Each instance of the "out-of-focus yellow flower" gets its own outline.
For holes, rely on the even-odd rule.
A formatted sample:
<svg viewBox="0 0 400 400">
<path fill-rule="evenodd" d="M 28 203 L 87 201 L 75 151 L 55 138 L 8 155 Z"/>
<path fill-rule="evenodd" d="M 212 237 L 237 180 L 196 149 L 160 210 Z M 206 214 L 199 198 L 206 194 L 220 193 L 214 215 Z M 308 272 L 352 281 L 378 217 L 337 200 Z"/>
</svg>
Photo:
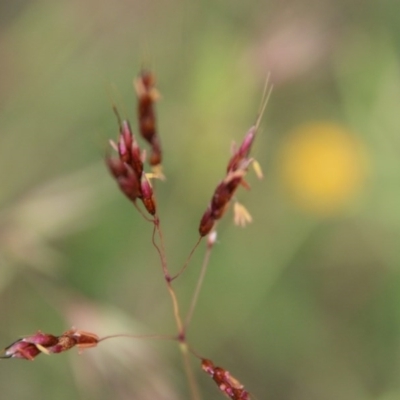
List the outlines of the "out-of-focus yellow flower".
<svg viewBox="0 0 400 400">
<path fill-rule="evenodd" d="M 302 208 L 318 214 L 329 214 L 335 211 L 352 198 L 364 181 L 366 168 L 366 155 L 362 143 L 349 131 L 344 127 L 328 122 L 314 122 L 297 127 L 284 141 L 280 150 L 278 159 L 281 176 L 284 183 L 296 204 Z"/>
</svg>

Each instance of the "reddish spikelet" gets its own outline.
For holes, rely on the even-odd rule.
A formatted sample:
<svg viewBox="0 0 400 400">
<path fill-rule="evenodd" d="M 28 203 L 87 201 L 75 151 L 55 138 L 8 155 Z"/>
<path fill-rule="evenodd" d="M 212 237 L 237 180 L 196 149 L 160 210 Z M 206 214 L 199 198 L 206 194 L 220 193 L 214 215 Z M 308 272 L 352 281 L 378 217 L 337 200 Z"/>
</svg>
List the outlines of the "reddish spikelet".
<svg viewBox="0 0 400 400">
<path fill-rule="evenodd" d="M 89 332 L 84 331 L 80 330 L 72 329 L 70 330 L 65 332 L 62 336 L 72 338 L 75 342 L 77 347 L 81 349 L 83 349 L 97 346 L 99 342 L 100 338 L 96 334 Z"/>
<path fill-rule="evenodd" d="M 212 229 L 215 223 L 215 219 L 212 214 L 212 210 L 210 204 L 207 209 L 203 215 L 199 226 L 199 232 L 202 237 L 207 235 Z"/>
<path fill-rule="evenodd" d="M 128 120 L 123 120 L 121 123 L 120 130 L 120 134 L 125 145 L 128 150 L 132 145 L 133 139 L 133 135 L 132 130 L 130 124 Z M 129 161 L 125 161 L 128 162 L 129 164 Z"/>
<path fill-rule="evenodd" d="M 151 215 L 155 215 L 156 211 L 156 204 L 155 199 L 153 194 L 153 190 L 150 183 L 147 178 L 145 174 L 143 174 L 141 182 L 141 189 L 142 195 L 141 199 L 146 209 Z"/>
<path fill-rule="evenodd" d="M 113 175 L 121 191 L 131 200 L 135 202 L 138 197 L 141 197 L 141 188 L 136 174 L 132 168 L 119 159 L 106 158 L 106 162 L 112 175 Z"/>
<path fill-rule="evenodd" d="M 113 158 L 107 155 L 106 158 L 106 163 L 112 175 L 115 179 L 120 189 L 130 200 L 134 202 L 142 196 L 140 184 L 143 172 L 143 163 L 140 149 L 130 127 L 129 121 L 125 120 L 121 122 L 119 121 L 120 128 L 119 139 L 117 144 L 110 140 L 111 147 L 118 151 L 118 158 Z M 115 108 L 116 115 L 119 117 Z"/>
<path fill-rule="evenodd" d="M 152 166 L 160 165 L 162 160 L 162 153 L 160 144 L 158 136 L 154 136 L 153 140 L 152 141 L 152 146 L 151 153 L 149 159 L 149 164 Z"/>
<path fill-rule="evenodd" d="M 250 156 L 250 151 L 260 125 L 262 116 L 265 110 L 269 97 L 271 93 L 272 87 L 268 89 L 268 78 L 267 78 L 262 99 L 260 108 L 256 122 L 247 132 L 239 148 L 235 149 L 227 165 L 225 178 L 219 183 L 214 192 L 211 201 L 200 222 L 199 229 L 200 236 L 204 236 L 211 232 L 215 222 L 223 216 L 229 205 L 236 191 L 240 185 L 248 189 L 250 188 L 244 178 L 251 163 L 255 166 L 256 175 L 262 177 L 261 169 L 258 164 Z M 240 209 L 243 214 L 235 216 L 235 222 L 242 226 L 251 221 L 251 216 L 242 205 Z"/>
<path fill-rule="evenodd" d="M 130 164 L 135 173 L 136 177 L 137 177 L 138 181 L 140 181 L 143 173 L 143 164 L 141 152 L 140 148 L 134 136 L 133 137 L 131 148 L 131 160 Z"/>
<path fill-rule="evenodd" d="M 231 376 L 229 372 L 224 369 L 220 367 L 216 367 L 211 360 L 206 359 L 202 359 L 202 369 L 208 374 L 209 374 L 218 386 L 221 391 L 228 397 L 233 400 L 250 400 L 250 395 L 244 388 L 244 387 L 238 380 Z"/>
<path fill-rule="evenodd" d="M 130 126 L 129 122 L 127 120 L 123 120 L 121 124 L 118 145 L 118 150 L 119 156 L 121 160 L 122 161 L 128 164 L 132 163 L 131 162 L 131 153 L 130 149 L 132 145 L 133 135 Z"/>
<path fill-rule="evenodd" d="M 243 174 L 236 173 L 232 173 L 227 175 L 227 176 L 216 188 L 212 198 L 211 203 L 212 214 L 215 220 L 220 219 L 223 215 L 231 199 L 238 187 L 242 181 Z"/>
<path fill-rule="evenodd" d="M 106 158 L 106 163 L 112 175 L 118 184 L 121 191 L 132 201 L 136 204 L 137 198 L 141 199 L 146 209 L 151 215 L 155 215 L 156 211 L 156 204 L 151 186 L 144 174 L 144 169 L 143 162 L 145 158 L 145 151 L 142 152 L 134 135 L 128 120 L 121 120 L 119 113 L 115 105 L 113 105 L 113 110 L 116 115 L 119 126 L 119 136 L 117 144 L 110 140 L 111 147 L 118 153 L 118 158 L 113 158 L 107 155 Z M 154 103 L 159 97 L 155 84 L 155 77 L 153 73 L 149 71 L 143 70 L 140 74 L 138 78 L 134 80 L 134 84 L 138 99 L 138 117 L 141 136 L 151 145 L 151 151 L 149 159 L 149 163 L 153 167 L 152 178 L 165 179 L 161 168 L 162 152 L 159 138 L 156 131 L 156 120 L 154 108 Z"/>
<path fill-rule="evenodd" d="M 106 163 L 110 171 L 114 178 L 118 179 L 119 178 L 127 175 L 128 174 L 128 170 L 126 165 L 123 161 L 119 159 L 115 159 L 108 157 L 106 157 Z"/>
<path fill-rule="evenodd" d="M 49 354 L 57 354 L 68 350 L 74 347 L 77 343 L 75 339 L 71 336 L 63 334 L 64 335 L 59 336 L 58 338 L 58 342 L 54 346 L 48 347 L 46 349 Z"/>
<path fill-rule="evenodd" d="M 215 190 L 210 203 L 207 209 L 203 215 L 199 227 L 199 232 L 201 236 L 207 235 L 212 229 L 215 222 L 223 216 L 233 196 L 240 184 L 244 182 L 243 177 L 246 171 L 244 170 L 238 170 L 233 172 L 228 173 L 224 180 L 219 183 Z"/>
<path fill-rule="evenodd" d="M 138 99 L 138 109 L 139 129 L 142 136 L 150 145 L 156 133 L 156 122 L 154 108 L 154 103 L 157 99 L 154 95 L 153 89 L 155 84 L 155 76 L 150 71 L 142 70 L 139 76 L 135 81 L 135 86 Z"/>
<path fill-rule="evenodd" d="M 134 84 L 138 100 L 138 105 L 137 109 L 139 126 L 139 130 L 143 138 L 148 142 L 151 147 L 151 154 L 149 160 L 150 165 L 154 166 L 161 164 L 162 156 L 161 147 L 156 127 L 156 118 L 154 104 L 159 99 L 159 94 L 155 86 L 155 75 L 150 71 L 146 70 L 142 70 L 137 79 L 135 79 Z"/>
<path fill-rule="evenodd" d="M 237 171 L 240 167 L 242 162 L 248 159 L 248 157 L 257 132 L 257 127 L 253 125 L 246 134 L 240 147 L 234 153 L 228 163 L 227 169 L 227 173 Z"/>
<path fill-rule="evenodd" d="M 244 179 L 249 166 L 254 160 L 248 157 L 256 134 L 257 127 L 253 126 L 246 134 L 242 143 L 238 150 L 236 150 L 230 159 L 227 166 L 227 174 L 223 180 L 219 183 L 214 192 L 209 206 L 204 214 L 200 223 L 199 230 L 200 235 L 204 236 L 210 232 L 215 221 L 219 220 L 223 216 L 229 205 L 231 200 L 239 186 L 241 185 L 248 189 L 250 187 Z"/>
<path fill-rule="evenodd" d="M 121 190 L 128 198 L 134 202 L 135 202 L 137 198 L 141 196 L 140 187 L 140 186 L 135 174 L 131 173 L 126 177 L 120 177 L 117 181 L 119 186 Z"/>
<path fill-rule="evenodd" d="M 99 339 L 97 335 L 87 332 L 74 329 L 65 332 L 58 337 L 51 334 L 47 334 L 39 331 L 36 334 L 25 337 L 16 341 L 6 348 L 4 350 L 4 355 L 0 357 L 1 358 L 17 358 L 29 360 L 33 360 L 37 356 L 42 353 L 49 354 L 57 354 L 68 350 L 76 346 L 81 349 L 97 346 Z"/>
<path fill-rule="evenodd" d="M 120 133 L 118 143 L 116 146 L 119 154 L 119 159 L 124 163 L 132 167 L 139 181 L 140 181 L 143 170 L 143 163 L 140 148 L 132 131 L 130 125 L 129 121 L 123 120 L 120 124 Z"/>
<path fill-rule="evenodd" d="M 18 340 L 13 343 L 4 349 L 4 354 L 1 358 L 18 358 L 23 359 L 32 360 L 38 355 L 42 352 L 41 348 L 45 348 L 56 345 L 58 342 L 58 338 L 50 334 L 46 334 L 40 331 L 37 332 L 37 333 Z"/>
</svg>

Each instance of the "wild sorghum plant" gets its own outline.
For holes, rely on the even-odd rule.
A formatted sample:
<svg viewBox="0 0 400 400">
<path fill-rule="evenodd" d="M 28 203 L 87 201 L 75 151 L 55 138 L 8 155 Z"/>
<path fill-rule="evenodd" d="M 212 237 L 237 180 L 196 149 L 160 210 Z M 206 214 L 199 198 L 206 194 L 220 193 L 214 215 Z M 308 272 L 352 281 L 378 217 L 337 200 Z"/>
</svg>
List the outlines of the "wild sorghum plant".
<svg viewBox="0 0 400 400">
<path fill-rule="evenodd" d="M 144 338 L 176 341 L 182 354 L 184 367 L 188 380 L 192 399 L 197 400 L 201 398 L 189 357 L 196 357 L 199 361 L 199 367 L 213 379 L 222 393 L 232 400 L 250 400 L 250 392 L 224 368 L 216 366 L 213 361 L 199 354 L 186 335 L 190 324 L 213 248 L 217 238 L 217 224 L 232 205 L 235 223 L 242 226 L 251 221 L 251 216 L 244 206 L 237 201 L 235 195 L 239 188 L 250 188 L 245 178 L 249 168 L 253 167 L 258 177 L 262 176 L 260 167 L 250 154 L 270 92 L 266 83 L 258 116 L 254 125 L 249 129 L 240 145 L 232 147 L 232 154 L 227 163 L 225 174 L 216 187 L 199 221 L 198 229 L 199 237 L 181 269 L 175 274 L 170 273 L 165 251 L 161 220 L 158 211 L 154 180 L 165 180 L 162 166 L 163 152 L 157 129 L 155 110 L 155 103 L 160 97 L 155 85 L 155 75 L 151 71 L 143 70 L 133 84 L 137 95 L 137 116 L 140 135 L 148 143 L 149 151 L 142 150 L 128 120 L 122 120 L 115 104 L 112 108 L 117 117 L 119 132 L 117 141 L 110 140 L 110 149 L 106 152 L 105 162 L 120 190 L 132 203 L 142 217 L 153 226 L 151 241 L 159 256 L 161 269 L 173 307 L 173 311 L 177 332 L 173 335 L 133 335 L 129 333 L 116 333 L 101 337 L 94 333 L 72 328 L 58 336 L 40 331 L 34 334 L 19 339 L 4 349 L 1 358 L 18 358 L 28 360 L 33 360 L 42 353 L 49 355 L 66 351 L 74 347 L 82 350 L 98 346 L 102 341 L 125 337 L 140 339 Z M 189 265 L 193 254 L 202 240 L 206 240 L 206 249 L 198 280 L 186 315 L 182 315 L 181 308 L 174 286 Z M 147 163 L 150 170 L 145 170 Z"/>
</svg>

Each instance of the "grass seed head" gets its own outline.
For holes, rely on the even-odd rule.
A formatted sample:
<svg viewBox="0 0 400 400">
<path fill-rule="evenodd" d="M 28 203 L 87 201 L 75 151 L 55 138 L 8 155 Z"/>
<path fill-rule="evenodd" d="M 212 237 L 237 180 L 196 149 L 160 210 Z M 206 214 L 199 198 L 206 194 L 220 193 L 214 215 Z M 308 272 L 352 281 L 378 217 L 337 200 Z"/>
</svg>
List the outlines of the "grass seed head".
<svg viewBox="0 0 400 400">
<path fill-rule="evenodd" d="M 215 222 L 215 218 L 213 217 L 212 212 L 211 206 L 209 206 L 202 216 L 199 227 L 199 232 L 202 237 L 206 236 L 211 231 L 213 227 Z"/>
<path fill-rule="evenodd" d="M 206 359 L 202 359 L 201 367 L 206 373 L 210 375 L 221 391 L 228 397 L 232 400 L 250 400 L 250 394 L 245 390 L 243 385 L 236 379 L 230 375 L 229 371 L 222 368 L 214 365 L 213 361 Z"/>
<path fill-rule="evenodd" d="M 141 199 L 146 209 L 151 215 L 155 215 L 156 211 L 156 204 L 154 196 L 152 187 L 150 183 L 145 174 L 143 174 L 141 182 L 141 192 L 142 194 Z"/>
<path fill-rule="evenodd" d="M 39 331 L 35 334 L 19 339 L 3 350 L 3 354 L 0 358 L 17 358 L 21 359 L 32 360 L 42 353 L 49 355 L 52 354 L 57 354 L 68 350 L 76 346 L 81 349 L 97 346 L 99 339 L 97 335 L 87 332 L 74 329 L 64 332 L 61 336 L 56 336 Z"/>
</svg>

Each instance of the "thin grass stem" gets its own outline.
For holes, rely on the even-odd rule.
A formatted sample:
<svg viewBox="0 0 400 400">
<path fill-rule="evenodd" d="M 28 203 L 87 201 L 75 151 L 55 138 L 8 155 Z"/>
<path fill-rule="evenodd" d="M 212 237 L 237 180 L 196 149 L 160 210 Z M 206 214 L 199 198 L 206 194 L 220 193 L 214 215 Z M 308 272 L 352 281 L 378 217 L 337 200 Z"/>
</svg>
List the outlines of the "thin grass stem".
<svg viewBox="0 0 400 400">
<path fill-rule="evenodd" d="M 177 341 L 178 339 L 176 336 L 172 335 L 147 334 L 133 335 L 135 334 L 111 334 L 113 335 L 108 335 L 100 338 L 97 342 L 100 342 L 111 339 L 118 338 L 123 338 L 142 339 L 165 340 Z"/>
<path fill-rule="evenodd" d="M 191 391 L 191 396 L 192 400 L 201 400 L 201 398 L 198 386 L 189 357 L 189 351 L 188 346 L 186 342 L 181 342 L 179 348 L 180 346 L 181 354 L 182 354 L 185 371 L 188 379 L 190 391 Z"/>
<path fill-rule="evenodd" d="M 209 263 L 212 249 L 215 241 L 208 240 L 207 247 L 204 257 L 201 268 L 200 273 L 195 290 L 193 294 L 188 313 L 187 314 L 184 325 L 184 331 L 186 331 L 192 319 L 193 315 L 198 299 Z M 216 233 L 215 232 L 210 234 Z"/>
<path fill-rule="evenodd" d="M 171 281 L 172 281 L 179 277 L 186 269 L 189 264 L 192 257 L 195 251 L 198 247 L 203 237 L 201 235 L 190 252 L 188 257 L 185 262 L 185 263 L 182 268 L 178 271 L 179 272 L 172 277 L 171 276 Z"/>
</svg>

